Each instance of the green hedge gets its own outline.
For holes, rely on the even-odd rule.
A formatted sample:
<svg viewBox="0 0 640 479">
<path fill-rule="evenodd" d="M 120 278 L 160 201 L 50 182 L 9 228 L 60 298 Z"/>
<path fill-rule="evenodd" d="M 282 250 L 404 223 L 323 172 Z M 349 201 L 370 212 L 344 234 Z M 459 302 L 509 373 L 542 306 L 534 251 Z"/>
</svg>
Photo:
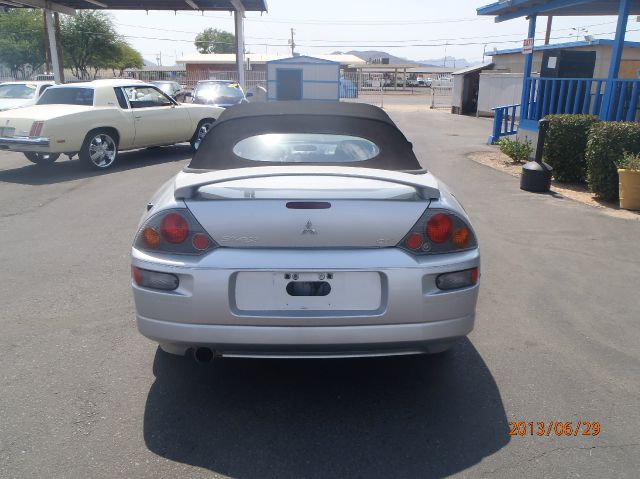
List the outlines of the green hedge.
<svg viewBox="0 0 640 479">
<path fill-rule="evenodd" d="M 590 190 L 599 198 L 607 200 L 617 200 L 619 196 L 619 181 L 617 171 L 617 164 L 623 158 L 625 151 L 633 153 L 640 153 L 640 124 L 636 123 L 608 122 L 602 122 L 592 126 L 587 145 L 586 157 L 588 172 L 588 182 Z"/>
<path fill-rule="evenodd" d="M 598 117 L 589 115 L 550 115 L 546 117 L 549 121 L 549 128 L 545 140 L 544 159 L 553 169 L 553 177 L 560 182 L 585 182 L 587 175 L 587 166 L 585 157 L 589 132 L 592 126 L 599 121 Z"/>
</svg>

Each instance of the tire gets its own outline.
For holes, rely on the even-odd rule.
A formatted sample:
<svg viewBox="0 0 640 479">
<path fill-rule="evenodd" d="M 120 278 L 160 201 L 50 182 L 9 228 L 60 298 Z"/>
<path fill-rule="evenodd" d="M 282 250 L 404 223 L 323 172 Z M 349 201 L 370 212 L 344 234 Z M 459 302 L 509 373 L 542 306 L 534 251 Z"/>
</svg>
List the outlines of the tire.
<svg viewBox="0 0 640 479">
<path fill-rule="evenodd" d="M 99 170 L 104 170 L 113 166 L 118 156 L 118 144 L 116 135 L 109 129 L 98 129 L 88 133 L 79 152 L 79 157 L 81 161 L 92 168 Z"/>
<path fill-rule="evenodd" d="M 42 166 L 44 166 L 52 164 L 59 158 L 60 154 L 54 153 L 54 154 L 31 152 L 24 152 L 25 157 L 30 161 L 35 164 Z"/>
<path fill-rule="evenodd" d="M 195 151 L 197 151 L 202 141 L 211 127 L 215 121 L 214 119 L 204 119 L 199 123 L 197 128 L 190 142 L 191 148 Z"/>
</svg>

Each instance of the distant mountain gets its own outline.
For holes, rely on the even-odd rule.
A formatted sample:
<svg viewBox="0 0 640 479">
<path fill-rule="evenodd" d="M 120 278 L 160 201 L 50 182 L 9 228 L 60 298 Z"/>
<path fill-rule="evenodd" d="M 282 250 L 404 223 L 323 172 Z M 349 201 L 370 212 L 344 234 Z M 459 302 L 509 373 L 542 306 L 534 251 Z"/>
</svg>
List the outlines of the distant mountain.
<svg viewBox="0 0 640 479">
<path fill-rule="evenodd" d="M 346 52 L 333 52 L 336 54 L 344 53 L 353 55 L 365 61 L 370 62 L 374 59 L 385 58 L 389 58 L 389 64 L 393 65 L 396 64 L 423 66 L 434 66 L 441 67 L 445 66 L 445 58 L 421 60 L 417 61 L 393 55 L 383 51 L 374 50 L 358 51 L 353 50 Z M 448 56 L 446 58 L 446 66 L 452 68 L 459 69 L 473 65 L 465 59 L 458 59 L 454 57 Z"/>
<path fill-rule="evenodd" d="M 359 51 L 337 52 L 335 53 L 341 53 L 350 54 L 358 57 L 365 61 L 371 62 L 371 60 L 381 58 L 389 58 L 389 64 L 413 64 L 417 66 L 420 64 L 415 61 L 400 57 L 392 55 L 388 53 L 383 51 L 371 50 L 366 51 Z"/>
<path fill-rule="evenodd" d="M 149 67 L 159 66 L 157 64 L 153 62 L 143 58 L 144 66 Z"/>
<path fill-rule="evenodd" d="M 466 68 L 474 64 L 469 62 L 465 59 L 458 59 L 447 55 L 445 63 L 445 56 L 437 59 L 432 59 L 420 60 L 418 63 L 423 66 L 441 66 L 439 67 L 445 66 L 458 69 Z"/>
</svg>

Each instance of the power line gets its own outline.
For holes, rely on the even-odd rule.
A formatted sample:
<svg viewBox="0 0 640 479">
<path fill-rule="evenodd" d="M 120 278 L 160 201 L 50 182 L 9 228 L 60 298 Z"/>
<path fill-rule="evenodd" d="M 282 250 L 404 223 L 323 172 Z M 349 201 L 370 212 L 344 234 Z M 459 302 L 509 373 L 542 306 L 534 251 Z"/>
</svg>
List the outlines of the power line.
<svg viewBox="0 0 640 479">
<path fill-rule="evenodd" d="M 262 23 L 292 23 L 306 25 L 321 25 L 364 26 L 406 25 L 437 24 L 457 23 L 481 21 L 487 21 L 481 17 L 476 17 L 452 19 L 436 19 L 396 20 L 343 20 L 345 19 L 306 20 L 283 18 L 248 17 L 244 21 L 258 21 Z M 211 15 L 187 12 L 177 12 L 176 15 L 183 15 L 193 17 L 198 17 L 224 19 L 229 19 L 229 17 L 224 17 L 217 15 Z"/>
<path fill-rule="evenodd" d="M 506 40 L 495 42 L 489 42 L 485 41 L 487 37 L 469 37 L 470 39 L 477 38 L 483 38 L 483 41 L 473 42 L 453 42 L 447 39 L 429 40 L 425 40 L 414 43 L 400 44 L 383 43 L 362 45 L 357 41 L 343 45 L 329 44 L 318 45 L 314 44 L 296 43 L 296 46 L 311 48 L 333 48 L 337 47 L 348 48 L 394 48 L 417 47 L 469 46 L 490 44 L 495 45 L 510 43 L 519 43 L 522 39 L 512 40 Z M 126 38 L 162 41 L 195 43 L 195 39 L 180 39 L 148 36 L 126 35 L 120 35 L 120 37 Z M 258 46 L 291 47 L 290 43 L 262 43 L 245 43 L 250 46 Z M 13 31 L 3 30 L 3 33 L 7 33 L 22 34 L 30 31 L 35 32 L 41 30 L 31 29 L 22 29 L 18 31 Z M 91 34 L 98 36 L 105 36 L 110 34 L 103 32 L 83 31 L 79 31 L 80 33 Z M 571 39 L 574 35 L 552 37 L 553 40 L 564 39 Z M 611 35 L 617 32 L 602 32 L 597 35 Z M 640 31 L 640 27 L 635 29 L 627 29 L 626 32 L 633 32 Z M 219 42 L 225 44 L 232 45 L 232 42 Z"/>
<path fill-rule="evenodd" d="M 344 40 L 312 39 L 304 39 L 298 40 L 304 42 L 322 42 L 328 44 L 336 44 L 337 47 L 341 43 L 345 43 L 351 45 L 355 43 L 383 43 L 387 44 L 396 43 L 413 43 L 439 41 L 446 42 L 452 42 L 457 40 L 488 39 L 514 37 L 522 38 L 522 34 L 516 33 L 511 34 L 488 35 L 480 35 L 469 37 L 441 38 L 433 39 L 417 39 L 395 40 L 383 40 L 379 39 L 371 40 L 356 39 Z M 200 31 L 193 31 L 177 30 L 169 28 L 147 27 L 136 25 L 125 24 L 118 22 L 113 22 L 118 25 L 153 30 L 181 33 L 196 34 Z M 246 38 L 257 40 L 290 41 L 290 38 L 268 37 L 256 37 L 247 35 Z M 600 23 L 585 25 L 580 28 L 586 28 L 611 24 L 617 22 L 612 21 Z M 556 32 L 572 30 L 574 27 L 555 29 Z M 264 43 L 254 44 L 251 45 L 264 45 Z M 540 35 L 545 32 L 539 31 Z"/>
</svg>

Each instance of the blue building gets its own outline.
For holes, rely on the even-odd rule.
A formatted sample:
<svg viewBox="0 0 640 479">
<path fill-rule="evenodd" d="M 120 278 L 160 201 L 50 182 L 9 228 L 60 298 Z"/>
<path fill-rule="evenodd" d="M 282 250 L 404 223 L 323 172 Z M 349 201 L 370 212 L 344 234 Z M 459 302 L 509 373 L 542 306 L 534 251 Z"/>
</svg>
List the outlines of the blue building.
<svg viewBox="0 0 640 479">
<path fill-rule="evenodd" d="M 525 17 L 529 20 L 528 39 L 535 39 L 537 16 L 587 16 L 618 15 L 616 33 L 612 48 L 607 76 L 584 78 L 532 76 L 533 52 L 524 55 L 524 73 L 521 103 L 503 106 L 495 109 L 494 128 L 490 141 L 494 142 L 502 136 L 524 131 L 537 135 L 537 121 L 548 114 L 591 114 L 599 116 L 602 121 L 638 121 L 638 109 L 640 97 L 640 79 L 619 79 L 620 67 L 629 15 L 640 15 L 640 0 L 504 0 L 478 8 L 478 14 L 492 16 L 499 22 Z M 520 121 L 516 127 L 515 119 L 519 117 Z"/>
</svg>

